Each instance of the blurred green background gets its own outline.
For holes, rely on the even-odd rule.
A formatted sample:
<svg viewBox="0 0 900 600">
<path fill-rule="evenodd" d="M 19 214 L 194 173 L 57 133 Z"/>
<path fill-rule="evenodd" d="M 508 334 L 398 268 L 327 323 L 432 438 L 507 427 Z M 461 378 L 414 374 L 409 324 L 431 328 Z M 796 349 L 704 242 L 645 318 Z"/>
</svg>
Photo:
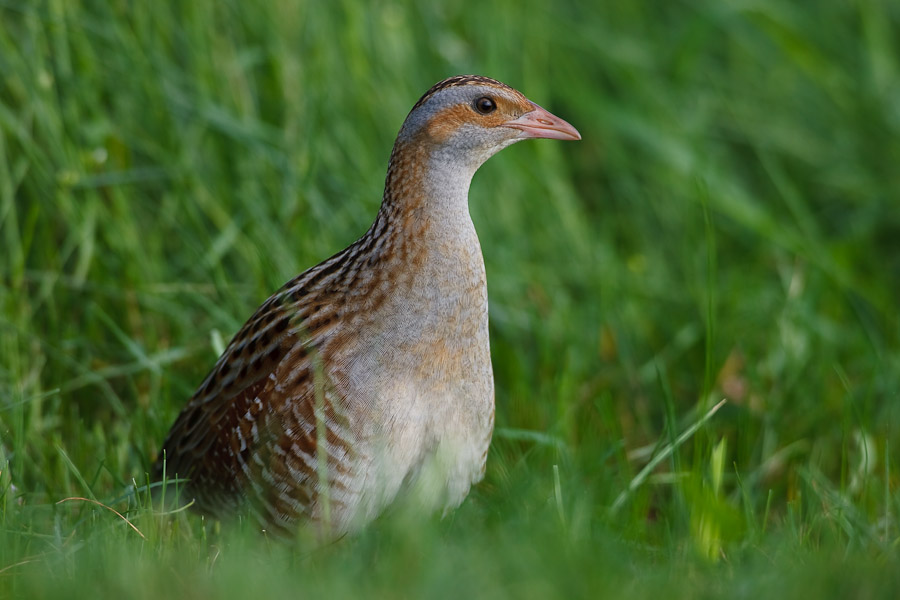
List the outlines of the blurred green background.
<svg viewBox="0 0 900 600">
<path fill-rule="evenodd" d="M 629 2 L 398 2 L 0 0 L 0 595 L 57 596 L 78 591 L 146 597 L 308 593 L 312 595 L 479 595 L 516 597 L 745 595 L 795 590 L 808 597 L 881 596 L 898 587 L 900 416 L 900 4 L 889 0 Z M 579 128 L 582 143 L 528 142 L 500 153 L 475 176 L 469 202 L 487 264 L 498 424 L 486 476 L 460 510 L 446 520 L 390 514 L 360 536 L 313 554 L 270 545 L 252 532 L 224 530 L 184 514 L 160 516 L 127 489 L 139 484 L 172 421 L 237 327 L 283 282 L 356 240 L 375 218 L 393 138 L 414 101 L 434 82 L 462 72 L 499 78 Z M 101 501 L 131 519 L 146 540 L 108 510 L 69 496 Z"/>
</svg>

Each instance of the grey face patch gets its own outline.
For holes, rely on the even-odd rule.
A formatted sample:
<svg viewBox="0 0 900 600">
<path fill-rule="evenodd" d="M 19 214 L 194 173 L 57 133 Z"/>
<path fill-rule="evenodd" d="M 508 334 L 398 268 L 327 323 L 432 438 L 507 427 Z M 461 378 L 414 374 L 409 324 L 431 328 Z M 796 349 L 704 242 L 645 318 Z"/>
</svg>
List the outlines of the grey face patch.
<svg viewBox="0 0 900 600">
<path fill-rule="evenodd" d="M 407 118 L 400 132 L 400 139 L 407 139 L 411 137 L 423 127 L 437 114 L 446 109 L 456 105 L 463 105 L 472 106 L 472 117 L 482 116 L 474 108 L 475 101 L 481 97 L 504 98 L 514 104 L 528 102 L 526 98 L 515 90 L 505 85 L 486 78 L 477 77 L 465 84 L 457 84 L 441 87 L 435 91 L 427 93 L 416 105 Z M 476 134 L 470 141 L 469 146 L 475 143 L 483 143 L 488 136 L 482 135 L 488 128 L 479 128 L 474 122 L 471 127 L 467 128 L 467 135 L 472 135 L 474 129 L 481 129 L 481 135 Z M 503 132 L 497 140 L 509 137 L 509 132 Z"/>
</svg>

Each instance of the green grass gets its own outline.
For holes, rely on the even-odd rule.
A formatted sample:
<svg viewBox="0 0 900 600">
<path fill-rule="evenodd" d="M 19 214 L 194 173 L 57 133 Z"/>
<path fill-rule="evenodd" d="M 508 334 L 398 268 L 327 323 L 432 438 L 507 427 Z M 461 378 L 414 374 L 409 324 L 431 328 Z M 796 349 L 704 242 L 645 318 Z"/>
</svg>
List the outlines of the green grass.
<svg viewBox="0 0 900 600">
<path fill-rule="evenodd" d="M 466 2 L 419 8 L 388 2 L 161 2 L 0 0 L 0 597 L 126 596 L 131 597 L 363 596 L 408 597 L 894 597 L 900 588 L 900 100 L 900 5 L 884 0 L 789 2 Z M 188 514 L 160 515 L 134 494 L 168 428 L 227 340 L 261 301 L 294 274 L 339 250 L 364 232 L 376 213 L 392 139 L 414 100 L 437 79 L 467 71 L 498 77 L 580 128 L 582 143 L 530 142 L 505 150 L 476 175 L 470 199 L 488 270 L 498 424 L 485 478 L 459 510 L 443 521 L 400 506 L 360 535 L 321 550 L 282 547 L 242 525 L 221 528 Z"/>
</svg>

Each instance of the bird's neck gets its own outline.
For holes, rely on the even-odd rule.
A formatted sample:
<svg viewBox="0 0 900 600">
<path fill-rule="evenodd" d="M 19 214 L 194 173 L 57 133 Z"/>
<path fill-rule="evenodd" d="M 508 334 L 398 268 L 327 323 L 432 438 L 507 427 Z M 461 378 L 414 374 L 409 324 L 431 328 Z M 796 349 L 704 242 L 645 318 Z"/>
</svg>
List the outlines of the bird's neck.
<svg viewBox="0 0 900 600">
<path fill-rule="evenodd" d="M 407 331 L 423 344 L 439 343 L 445 336 L 445 330 L 474 332 L 455 344 L 476 345 L 480 352 L 487 343 L 487 293 L 484 263 L 478 238 L 468 210 L 468 190 L 474 170 L 456 167 L 448 157 L 416 147 L 395 147 L 388 173 L 383 202 L 375 222 L 361 242 L 368 264 L 379 263 L 382 270 L 391 273 L 391 301 L 384 304 L 385 322 L 396 328 Z"/>
<path fill-rule="evenodd" d="M 381 221 L 401 230 L 395 234 L 418 239 L 424 242 L 454 245 L 478 244 L 468 207 L 468 192 L 475 169 L 455 157 L 440 146 L 397 142 L 393 150 L 387 176 L 383 200 L 376 224 Z"/>
</svg>

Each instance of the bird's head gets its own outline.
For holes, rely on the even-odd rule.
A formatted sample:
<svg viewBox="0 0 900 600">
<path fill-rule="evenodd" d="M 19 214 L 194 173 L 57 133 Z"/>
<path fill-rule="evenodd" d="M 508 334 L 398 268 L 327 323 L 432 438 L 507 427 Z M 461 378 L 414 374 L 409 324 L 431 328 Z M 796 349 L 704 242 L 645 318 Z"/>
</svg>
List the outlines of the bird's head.
<svg viewBox="0 0 900 600">
<path fill-rule="evenodd" d="M 580 140 L 581 136 L 574 127 L 529 100 L 518 91 L 498 81 L 483 76 L 463 75 L 447 79 L 436 84 L 414 105 L 400 132 L 398 144 L 415 146 L 425 150 L 434 158 L 469 169 L 473 172 L 491 156 L 500 150 L 523 139 L 546 138 L 565 140 Z"/>
</svg>

